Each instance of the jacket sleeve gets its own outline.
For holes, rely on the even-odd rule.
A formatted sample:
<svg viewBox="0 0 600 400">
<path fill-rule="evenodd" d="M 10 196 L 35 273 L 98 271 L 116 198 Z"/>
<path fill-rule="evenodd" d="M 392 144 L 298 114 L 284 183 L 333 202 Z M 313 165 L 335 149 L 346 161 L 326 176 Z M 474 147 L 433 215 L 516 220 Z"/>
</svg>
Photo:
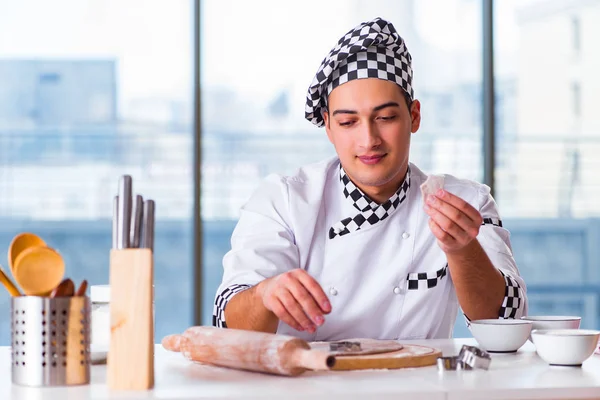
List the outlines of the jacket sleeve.
<svg viewBox="0 0 600 400">
<path fill-rule="evenodd" d="M 478 240 L 493 264 L 503 275 L 505 283 L 505 294 L 503 302 L 499 312 L 499 318 L 520 318 L 527 315 L 528 305 L 526 286 L 525 282 L 520 274 L 513 256 L 510 240 L 510 232 L 505 228 L 499 215 L 498 208 L 491 194 L 488 186 L 482 185 L 479 189 L 478 197 L 479 205 L 479 210 L 483 218 L 483 222 L 478 236 Z"/>
<path fill-rule="evenodd" d="M 223 276 L 222 281 L 216 293 L 213 311 L 213 326 L 227 328 L 224 313 L 227 303 L 237 294 L 257 284 L 263 280 L 299 267 L 299 253 L 290 224 L 288 187 L 285 178 L 275 175 L 270 175 L 264 179 L 262 183 L 241 209 L 240 217 L 231 237 L 231 248 L 223 258 Z"/>
</svg>

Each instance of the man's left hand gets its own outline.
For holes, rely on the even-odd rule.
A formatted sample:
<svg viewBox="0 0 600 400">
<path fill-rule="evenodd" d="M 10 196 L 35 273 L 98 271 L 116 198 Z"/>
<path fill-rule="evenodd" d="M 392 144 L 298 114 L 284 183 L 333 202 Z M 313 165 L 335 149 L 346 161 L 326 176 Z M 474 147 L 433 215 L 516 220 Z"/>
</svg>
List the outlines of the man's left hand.
<svg viewBox="0 0 600 400">
<path fill-rule="evenodd" d="M 428 195 L 425 207 L 426 213 L 430 216 L 429 225 L 431 230 L 436 237 L 441 248 L 446 254 L 460 252 L 466 248 L 477 236 L 480 228 L 483 221 L 480 213 L 468 203 L 456 196 L 440 188 L 434 195 Z"/>
</svg>

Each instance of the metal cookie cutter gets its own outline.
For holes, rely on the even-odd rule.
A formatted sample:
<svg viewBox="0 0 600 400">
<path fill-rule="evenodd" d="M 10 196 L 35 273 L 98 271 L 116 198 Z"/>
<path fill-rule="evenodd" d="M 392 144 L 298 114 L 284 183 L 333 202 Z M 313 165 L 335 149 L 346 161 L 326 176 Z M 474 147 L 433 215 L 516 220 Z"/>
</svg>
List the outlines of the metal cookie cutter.
<svg viewBox="0 0 600 400">
<path fill-rule="evenodd" d="M 361 346 L 360 342 L 359 342 L 340 341 L 342 342 L 331 342 L 330 345 L 330 351 L 359 351 L 361 350 Z"/>
<path fill-rule="evenodd" d="M 488 370 L 491 363 L 491 358 L 490 354 L 485 351 L 474 346 L 463 345 L 459 353 L 458 358 L 464 363 L 468 365 L 473 369 L 478 368 Z"/>
<path fill-rule="evenodd" d="M 451 357 L 441 357 L 437 358 L 437 363 L 438 371 L 442 372 L 445 371 L 466 370 L 470 370 L 472 368 L 467 364 L 466 364 L 460 359 L 456 355 Z"/>
</svg>

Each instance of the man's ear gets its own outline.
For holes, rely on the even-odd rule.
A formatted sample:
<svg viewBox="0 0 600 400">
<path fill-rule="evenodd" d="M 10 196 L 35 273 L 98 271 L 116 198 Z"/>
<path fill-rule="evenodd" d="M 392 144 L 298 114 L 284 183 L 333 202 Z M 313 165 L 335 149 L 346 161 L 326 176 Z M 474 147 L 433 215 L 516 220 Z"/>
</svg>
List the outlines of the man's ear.
<svg viewBox="0 0 600 400">
<path fill-rule="evenodd" d="M 324 124 L 325 128 L 329 141 L 333 144 L 332 136 L 330 126 L 329 112 L 325 109 L 323 109 L 322 113 L 322 117 L 324 121 Z"/>
<path fill-rule="evenodd" d="M 420 104 L 419 100 L 413 100 L 410 110 L 411 118 L 411 131 L 412 133 L 416 133 L 420 127 L 421 117 Z"/>
</svg>

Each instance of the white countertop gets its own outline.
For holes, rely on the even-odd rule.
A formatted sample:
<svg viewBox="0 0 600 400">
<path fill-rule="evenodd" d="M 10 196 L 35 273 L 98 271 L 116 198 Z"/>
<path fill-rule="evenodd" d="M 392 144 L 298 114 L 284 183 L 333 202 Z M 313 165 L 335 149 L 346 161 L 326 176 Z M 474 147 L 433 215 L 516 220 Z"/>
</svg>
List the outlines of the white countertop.
<svg viewBox="0 0 600 400">
<path fill-rule="evenodd" d="M 105 385 L 106 365 L 92 365 L 91 370 L 91 384 L 77 387 L 45 388 L 31 388 L 13 385 L 11 381 L 10 347 L 0 347 L 0 392 L 5 393 L 9 388 L 10 399 L 18 400 L 59 399 L 151 399 L 254 398 L 291 399 L 295 398 L 392 399 L 408 398 L 429 399 L 518 399 L 600 398 L 600 355 L 594 355 L 580 367 L 551 367 L 537 356 L 533 345 L 528 342 L 515 354 L 492 354 L 491 370 L 452 371 L 438 372 L 436 366 L 410 369 L 319 372 L 308 372 L 297 377 L 282 377 L 227 369 L 192 363 L 184 359 L 181 354 L 167 352 L 157 344 L 155 363 L 155 389 L 142 392 L 112 392 Z M 456 355 L 463 344 L 477 345 L 473 339 L 455 339 L 451 340 L 423 340 L 402 342 L 421 344 L 441 349 L 445 357 Z M 6 399 L 3 393 L 0 398 Z"/>
</svg>

